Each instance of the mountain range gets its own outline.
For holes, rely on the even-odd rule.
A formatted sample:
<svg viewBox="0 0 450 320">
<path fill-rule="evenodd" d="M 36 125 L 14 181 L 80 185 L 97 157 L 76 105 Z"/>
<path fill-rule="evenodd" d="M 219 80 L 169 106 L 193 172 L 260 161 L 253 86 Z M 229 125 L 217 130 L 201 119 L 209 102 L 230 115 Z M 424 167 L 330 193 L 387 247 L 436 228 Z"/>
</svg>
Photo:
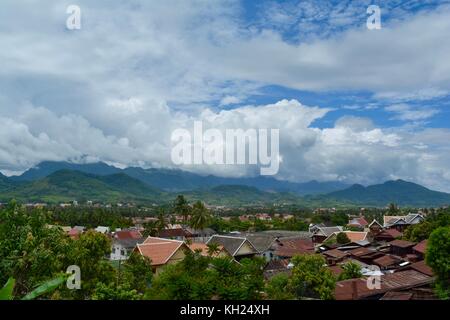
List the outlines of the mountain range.
<svg viewBox="0 0 450 320">
<path fill-rule="evenodd" d="M 41 202 L 56 203 L 76 200 L 80 202 L 91 200 L 105 203 L 132 202 L 143 204 L 154 203 L 165 203 L 173 200 L 176 194 L 183 193 L 190 200 L 201 200 L 213 205 L 235 206 L 281 204 L 293 204 L 307 207 L 352 206 L 385 206 L 392 202 L 402 206 L 421 207 L 440 206 L 450 204 L 450 194 L 431 190 L 417 184 L 401 180 L 392 181 L 370 186 L 354 185 L 350 186 L 339 182 L 320 182 L 294 183 L 266 177 L 242 178 L 226 178 L 209 175 L 205 176 L 180 170 L 160 169 L 146 169 L 134 167 L 122 169 L 102 163 L 84 164 L 76 164 L 65 162 L 44 162 L 18 176 L 6 177 L 0 174 L 0 201 L 5 202 L 13 198 L 24 202 Z"/>
</svg>

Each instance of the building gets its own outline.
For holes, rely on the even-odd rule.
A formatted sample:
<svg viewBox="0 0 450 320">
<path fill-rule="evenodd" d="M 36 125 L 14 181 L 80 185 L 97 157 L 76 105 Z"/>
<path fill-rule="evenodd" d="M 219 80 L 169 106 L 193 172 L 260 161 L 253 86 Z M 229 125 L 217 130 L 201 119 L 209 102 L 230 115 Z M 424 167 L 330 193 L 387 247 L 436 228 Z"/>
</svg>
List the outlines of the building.
<svg viewBox="0 0 450 320">
<path fill-rule="evenodd" d="M 195 243 L 188 244 L 188 247 L 194 252 L 198 252 L 203 256 L 210 256 L 208 244 L 207 246 L 205 243 L 197 243 L 199 242 Z M 225 250 L 223 246 L 219 245 L 216 253 L 212 254 L 212 257 L 218 258 L 231 257 L 226 250 Z"/>
<path fill-rule="evenodd" d="M 167 239 L 153 237 L 149 237 L 141 244 L 137 244 L 134 250 L 143 256 L 148 257 L 151 261 L 152 268 L 153 272 L 157 274 L 161 272 L 162 268 L 167 265 L 177 263 L 183 260 L 186 255 L 186 252 L 191 250 L 183 241 Z"/>
<path fill-rule="evenodd" d="M 277 240 L 274 245 L 274 250 L 275 248 L 274 254 L 277 259 L 282 259 L 291 258 L 296 255 L 306 254 L 310 254 L 314 253 L 314 245 L 311 239 L 295 238 L 283 238 Z"/>
<path fill-rule="evenodd" d="M 408 226 L 420 223 L 424 220 L 424 218 L 421 214 L 417 214 L 409 213 L 408 215 L 404 216 L 384 216 L 384 228 L 394 228 L 398 230 L 399 231 L 403 232 Z"/>
<path fill-rule="evenodd" d="M 396 239 L 396 240 L 389 242 L 391 253 L 398 256 L 404 257 L 407 255 L 412 253 L 412 249 L 415 245 L 415 243 L 403 240 Z"/>
<path fill-rule="evenodd" d="M 348 227 L 350 227 L 362 230 L 368 226 L 368 223 L 364 217 L 358 217 L 351 219 L 348 223 Z"/>
<path fill-rule="evenodd" d="M 110 260 L 115 261 L 119 261 L 128 259 L 129 255 L 133 251 L 137 244 L 142 243 L 144 239 L 139 231 L 135 230 L 122 230 L 114 233 L 112 237 L 112 248 L 110 256 Z"/>
<path fill-rule="evenodd" d="M 258 251 L 248 239 L 244 237 L 232 236 L 218 235 L 214 235 L 208 240 L 206 244 L 214 243 L 222 246 L 227 252 L 230 256 L 237 260 L 244 258 L 249 258 L 254 256 L 258 254 Z"/>
<path fill-rule="evenodd" d="M 351 300 L 374 299 L 380 299 L 385 296 L 388 292 L 401 292 L 403 296 L 407 293 L 412 293 L 410 299 L 421 299 L 422 297 L 421 293 L 416 290 L 429 288 L 434 279 L 427 275 L 414 270 L 405 270 L 380 276 L 380 287 L 376 288 L 369 286 L 366 278 L 355 279 L 340 281 L 336 283 L 335 292 L 335 300 Z"/>
<path fill-rule="evenodd" d="M 325 241 L 329 236 L 337 232 L 338 233 L 343 231 L 343 228 L 340 226 L 326 227 L 318 226 L 312 225 L 314 226 L 310 226 L 310 230 L 309 230 L 312 234 L 312 241 L 315 243 L 321 243 Z"/>
</svg>

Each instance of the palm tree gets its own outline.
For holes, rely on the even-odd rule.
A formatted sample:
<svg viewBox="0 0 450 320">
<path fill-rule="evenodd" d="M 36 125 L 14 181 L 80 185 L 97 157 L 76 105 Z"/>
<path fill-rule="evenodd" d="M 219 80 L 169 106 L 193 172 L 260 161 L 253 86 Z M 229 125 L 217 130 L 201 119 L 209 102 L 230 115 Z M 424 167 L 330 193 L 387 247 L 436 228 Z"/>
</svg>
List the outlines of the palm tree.
<svg viewBox="0 0 450 320">
<path fill-rule="evenodd" d="M 219 244 L 215 243 L 209 243 L 211 244 L 207 244 L 208 249 L 207 250 L 208 255 L 211 257 L 219 253 L 220 252 L 220 248 Z"/>
<path fill-rule="evenodd" d="M 211 220 L 211 215 L 209 211 L 204 205 L 201 201 L 197 201 L 193 206 L 190 223 L 191 227 L 195 229 L 200 230 L 206 228 Z"/>
<path fill-rule="evenodd" d="M 174 205 L 174 211 L 177 215 L 181 215 L 183 218 L 184 223 L 186 223 L 189 217 L 190 213 L 190 209 L 189 205 L 187 201 L 183 195 L 178 195 L 175 200 Z"/>
<path fill-rule="evenodd" d="M 167 225 L 165 217 L 165 213 L 163 209 L 162 208 L 159 212 L 156 223 L 156 227 L 158 231 L 164 230 L 167 226 Z"/>
</svg>

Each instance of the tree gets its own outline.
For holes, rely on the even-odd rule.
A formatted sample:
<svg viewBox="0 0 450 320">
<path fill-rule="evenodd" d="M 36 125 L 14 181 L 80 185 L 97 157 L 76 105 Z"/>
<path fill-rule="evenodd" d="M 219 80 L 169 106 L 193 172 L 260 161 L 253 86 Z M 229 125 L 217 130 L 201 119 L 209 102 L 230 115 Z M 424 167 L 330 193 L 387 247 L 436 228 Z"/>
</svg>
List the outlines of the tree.
<svg viewBox="0 0 450 320">
<path fill-rule="evenodd" d="M 201 201 L 197 201 L 193 206 L 190 224 L 192 228 L 200 230 L 206 228 L 209 224 L 212 218 L 210 213 L 209 211 L 204 205 Z"/>
<path fill-rule="evenodd" d="M 293 266 L 290 284 L 291 289 L 299 299 L 306 297 L 325 300 L 334 299 L 335 279 L 331 271 L 326 266 L 326 261 L 322 256 L 313 254 L 302 255 L 294 256 L 292 260 Z"/>
<path fill-rule="evenodd" d="M 284 273 L 279 273 L 271 278 L 266 287 L 266 291 L 268 299 L 275 300 L 290 300 L 295 299 L 295 293 L 291 292 L 289 283 L 290 279 L 288 275 Z"/>
<path fill-rule="evenodd" d="M 398 207 L 395 203 L 390 203 L 389 205 L 388 212 L 389 214 L 394 215 L 399 213 L 400 211 Z"/>
<path fill-rule="evenodd" d="M 354 279 L 362 277 L 361 266 L 353 262 L 347 262 L 342 266 L 343 272 L 338 276 L 339 281 L 350 279 Z"/>
<path fill-rule="evenodd" d="M 124 267 L 123 276 L 123 280 L 122 282 L 127 284 L 138 292 L 143 294 L 148 287 L 149 287 L 152 280 L 153 274 L 152 270 L 151 261 L 149 258 L 135 252 L 133 252 L 126 261 L 123 266 Z"/>
<path fill-rule="evenodd" d="M 339 244 L 345 244 L 351 242 L 351 241 L 348 237 L 346 233 L 342 232 L 341 232 L 337 234 L 336 238 L 336 242 Z"/>
<path fill-rule="evenodd" d="M 427 250 L 425 256 L 427 265 L 431 267 L 437 278 L 435 285 L 438 296 L 442 299 L 450 299 L 450 254 L 449 256 L 450 248 L 450 227 L 440 227 L 431 233 L 430 237 L 427 244 Z"/>
<path fill-rule="evenodd" d="M 183 195 L 178 195 L 175 200 L 173 208 L 175 213 L 178 215 L 181 215 L 183 218 L 184 223 L 187 223 L 190 213 L 191 210 L 187 201 Z"/>
<path fill-rule="evenodd" d="M 156 223 L 156 228 L 158 232 L 165 229 L 167 227 L 167 223 L 166 222 L 164 209 L 160 209 L 158 215 Z"/>
<path fill-rule="evenodd" d="M 67 254 L 67 258 L 70 262 L 70 264 L 79 266 L 81 271 L 81 290 L 68 290 L 62 293 L 76 299 L 89 299 L 96 289 L 99 282 L 108 285 L 116 282 L 117 276 L 114 268 L 106 258 L 111 252 L 111 241 L 106 235 L 90 230 L 80 235 L 79 240 L 75 240 L 72 249 Z"/>
<path fill-rule="evenodd" d="M 23 297 L 31 291 L 37 286 L 65 271 L 69 264 L 65 258 L 67 252 L 71 250 L 73 241 L 68 237 L 64 233 L 60 228 L 48 227 L 47 222 L 47 216 L 42 210 L 36 210 L 32 214 L 28 214 L 23 207 L 19 206 L 16 202 L 11 202 L 5 210 L 0 210 L 0 283 L 5 283 L 9 277 L 16 279 L 13 293 L 15 298 Z"/>
<path fill-rule="evenodd" d="M 207 245 L 207 252 L 210 257 L 211 255 L 211 257 L 216 255 L 221 251 L 220 248 L 219 244 L 215 243 L 210 243 L 208 244 Z"/>
</svg>

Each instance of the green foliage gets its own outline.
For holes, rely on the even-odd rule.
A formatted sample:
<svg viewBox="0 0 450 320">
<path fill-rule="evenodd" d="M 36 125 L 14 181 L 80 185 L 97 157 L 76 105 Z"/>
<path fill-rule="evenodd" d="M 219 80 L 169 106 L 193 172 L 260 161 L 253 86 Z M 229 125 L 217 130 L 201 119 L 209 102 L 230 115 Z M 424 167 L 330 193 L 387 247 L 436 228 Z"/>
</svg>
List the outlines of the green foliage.
<svg viewBox="0 0 450 320">
<path fill-rule="evenodd" d="M 121 285 L 117 286 L 113 284 L 107 285 L 103 283 L 97 283 L 92 295 L 92 300 L 139 300 L 141 297 L 136 290 L 132 289 L 127 285 Z"/>
<path fill-rule="evenodd" d="M 185 223 L 186 223 L 188 219 L 191 212 L 191 209 L 187 201 L 183 195 L 178 195 L 174 201 L 173 210 L 175 214 L 180 215 L 182 216 Z"/>
<path fill-rule="evenodd" d="M 13 291 L 14 289 L 15 281 L 13 278 L 9 278 L 8 280 L 2 289 L 0 289 L 0 300 L 12 300 L 13 298 Z"/>
<path fill-rule="evenodd" d="M 342 266 L 343 272 L 338 276 L 338 280 L 340 281 L 350 279 L 354 279 L 362 277 L 361 266 L 353 262 L 348 262 L 343 265 Z"/>
<path fill-rule="evenodd" d="M 47 294 L 52 292 L 65 283 L 68 277 L 68 275 L 61 275 L 51 280 L 45 282 L 29 293 L 24 297 L 23 296 L 22 300 L 33 300 L 42 295 Z"/>
<path fill-rule="evenodd" d="M 27 214 L 25 210 L 13 201 L 5 210 L 0 210 L 0 283 L 4 283 L 9 277 L 13 277 L 16 281 L 14 292 L 14 297 L 18 298 L 23 296 L 30 292 L 33 288 L 66 269 L 69 264 L 67 263 L 66 254 L 70 249 L 72 244 L 72 240 L 66 236 L 62 230 L 58 228 L 49 228 L 46 223 L 47 217 L 45 213 L 37 210 L 31 214 Z"/>
<path fill-rule="evenodd" d="M 292 270 L 292 274 L 290 284 L 291 289 L 298 298 L 313 298 L 325 300 L 334 299 L 335 279 L 331 271 L 327 268 L 325 259 L 319 255 L 299 255 L 293 257 L 292 262 L 294 266 Z"/>
<path fill-rule="evenodd" d="M 152 280 L 153 273 L 150 259 L 137 253 L 133 252 L 128 259 L 123 265 L 123 273 L 124 274 L 120 275 L 123 279 L 122 283 L 128 284 L 138 292 L 143 294 L 150 285 Z"/>
<path fill-rule="evenodd" d="M 351 241 L 348 237 L 346 233 L 342 232 L 341 232 L 337 234 L 336 238 L 336 242 L 339 244 L 345 244 L 351 242 Z"/>
<path fill-rule="evenodd" d="M 428 241 L 426 255 L 426 262 L 437 276 L 436 285 L 436 291 L 439 297 L 443 299 L 450 299 L 450 254 L 449 256 L 450 248 L 450 227 L 441 227 L 432 232 Z"/>
<path fill-rule="evenodd" d="M 295 299 L 295 293 L 291 292 L 289 284 L 290 280 L 289 275 L 281 273 L 272 277 L 266 286 L 266 290 L 267 298 L 273 300 L 290 300 Z"/>
<path fill-rule="evenodd" d="M 236 300 L 259 299 L 264 286 L 263 275 L 263 269 L 264 261 L 260 259 L 243 259 L 240 264 L 228 258 L 218 258 L 204 257 L 197 253 L 188 253 L 181 263 L 166 266 L 160 274 L 154 278 L 151 289 L 147 291 L 145 298 L 149 299 L 190 300 L 220 299 L 225 300 Z"/>
<path fill-rule="evenodd" d="M 191 214 L 191 218 L 190 223 L 191 227 L 195 229 L 203 229 L 207 227 L 210 223 L 212 218 L 210 212 L 201 201 L 197 201 L 193 206 Z"/>
</svg>

